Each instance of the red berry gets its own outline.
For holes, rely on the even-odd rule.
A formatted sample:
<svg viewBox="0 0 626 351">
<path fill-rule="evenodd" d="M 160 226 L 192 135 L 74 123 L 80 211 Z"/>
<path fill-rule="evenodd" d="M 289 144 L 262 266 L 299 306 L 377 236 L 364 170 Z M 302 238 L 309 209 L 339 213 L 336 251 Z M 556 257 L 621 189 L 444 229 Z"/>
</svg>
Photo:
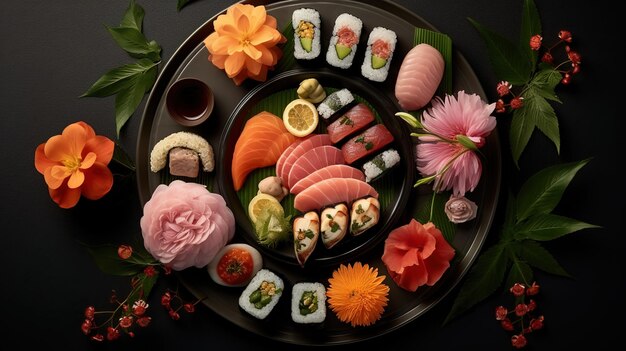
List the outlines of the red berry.
<svg viewBox="0 0 626 351">
<path fill-rule="evenodd" d="M 133 321 L 133 317 L 131 316 L 124 316 L 119 319 L 119 325 L 123 328 L 128 328 L 132 326 Z"/>
<path fill-rule="evenodd" d="M 519 96 L 514 98 L 513 98 L 510 103 L 511 108 L 514 109 L 518 109 L 522 107 L 523 107 L 523 97 Z M 513 293 L 513 288 L 511 288 L 511 292 L 516 296 L 521 296 L 519 295 L 515 295 L 514 291 Z M 522 286 L 522 290 L 523 289 L 523 285 L 516 283 L 516 285 L 518 285 Z M 523 290 L 522 292 L 523 295 Z"/>
<path fill-rule="evenodd" d="M 499 96 L 502 97 L 510 93 L 510 88 L 511 90 L 512 86 L 508 81 L 502 81 L 497 84 L 496 90 Z"/>
<path fill-rule="evenodd" d="M 538 330 L 543 328 L 544 317 L 543 315 L 536 318 L 531 319 L 530 324 L 530 328 L 533 330 Z"/>
<path fill-rule="evenodd" d="M 549 64 L 553 64 L 553 57 L 550 52 L 545 52 L 542 57 L 541 60 L 543 62 Z"/>
<path fill-rule="evenodd" d="M 191 303 L 187 303 L 183 305 L 183 309 L 184 308 L 186 312 L 191 313 L 193 313 L 195 310 L 195 305 Z"/>
<path fill-rule="evenodd" d="M 91 337 L 91 340 L 98 341 L 98 342 L 102 342 L 104 340 L 104 336 L 101 334 L 96 334 Z"/>
<path fill-rule="evenodd" d="M 528 311 L 528 306 L 525 304 L 521 303 L 515 306 L 515 314 L 520 317 L 525 315 Z"/>
<path fill-rule="evenodd" d="M 112 341 L 113 341 L 119 338 L 120 334 L 118 329 L 112 327 L 108 327 L 107 330 L 107 340 Z"/>
<path fill-rule="evenodd" d="M 540 287 L 536 282 L 533 282 L 531 286 L 527 288 L 526 293 L 529 296 L 537 295 L 539 293 Z"/>
<path fill-rule="evenodd" d="M 565 85 L 569 84 L 571 80 L 571 75 L 568 73 L 566 73 L 563 78 L 562 77 L 561 83 Z"/>
<path fill-rule="evenodd" d="M 507 319 L 501 321 L 501 326 L 504 330 L 509 331 L 513 331 L 514 329 L 514 327 L 511 321 L 507 318 Z"/>
<path fill-rule="evenodd" d="M 131 246 L 127 245 L 120 245 L 118 248 L 118 255 L 121 259 L 125 260 L 131 257 L 133 250 Z"/>
<path fill-rule="evenodd" d="M 144 274 L 148 277 L 153 277 L 156 273 L 156 271 L 154 267 L 152 266 L 147 266 L 144 270 Z"/>
<path fill-rule="evenodd" d="M 576 64 L 572 64 L 573 69 L 572 69 L 571 73 L 574 74 L 576 74 L 580 72 L 580 65 Z"/>
<path fill-rule="evenodd" d="M 147 327 L 151 321 L 151 317 L 145 316 L 144 317 L 138 318 L 136 322 L 140 327 Z"/>
<path fill-rule="evenodd" d="M 537 306 L 536 302 L 532 299 L 530 299 L 529 304 L 528 302 L 527 307 L 529 312 L 535 310 Z"/>
<path fill-rule="evenodd" d="M 525 287 L 524 285 L 519 283 L 515 283 L 510 289 L 510 291 L 514 296 L 518 297 L 524 295 L 525 291 Z M 510 103 L 513 104 L 513 101 Z"/>
<path fill-rule="evenodd" d="M 558 35 L 559 39 L 568 43 L 571 43 L 572 41 L 572 33 L 566 30 L 561 30 Z"/>
<path fill-rule="evenodd" d="M 573 64 L 578 65 L 581 63 L 581 56 L 578 52 L 571 50 L 570 49 L 567 53 L 569 59 Z"/>
<path fill-rule="evenodd" d="M 497 320 L 505 320 L 507 316 L 508 312 L 508 310 L 503 306 L 498 306 L 495 311 L 496 319 Z"/>
<path fill-rule="evenodd" d="M 504 102 L 502 99 L 500 99 L 496 102 L 495 111 L 497 113 L 504 113 L 506 110 Z"/>
<path fill-rule="evenodd" d="M 524 335 L 522 334 L 518 334 L 520 335 L 513 335 L 511 339 L 512 346 L 519 349 L 525 347 L 527 343 L 527 341 Z"/>
<path fill-rule="evenodd" d="M 167 308 L 169 308 L 171 300 L 171 296 L 169 292 L 167 292 L 163 294 L 161 298 L 161 305 Z"/>
<path fill-rule="evenodd" d="M 91 330 L 92 324 L 91 320 L 87 319 L 81 324 L 81 331 L 86 335 L 88 335 L 89 334 Z"/>
<path fill-rule="evenodd" d="M 532 50 L 536 51 L 540 49 L 542 44 L 542 38 L 538 33 L 530 38 L 530 43 L 529 43 Z"/>
<path fill-rule="evenodd" d="M 169 316 L 174 320 L 178 320 L 180 319 L 180 315 L 176 311 L 171 309 L 170 311 L 169 309 Z"/>
</svg>

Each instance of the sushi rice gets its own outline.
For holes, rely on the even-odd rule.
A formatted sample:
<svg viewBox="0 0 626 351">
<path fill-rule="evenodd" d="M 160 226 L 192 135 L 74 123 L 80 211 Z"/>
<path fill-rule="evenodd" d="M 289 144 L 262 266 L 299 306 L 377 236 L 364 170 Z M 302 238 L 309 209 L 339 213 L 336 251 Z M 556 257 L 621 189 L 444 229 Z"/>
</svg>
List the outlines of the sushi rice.
<svg viewBox="0 0 626 351">
<path fill-rule="evenodd" d="M 357 50 L 358 43 L 363 25 L 361 19 L 346 13 L 338 15 L 335 22 L 332 36 L 330 40 L 329 46 L 326 57 L 328 64 L 337 67 L 345 69 L 349 68 L 351 66 Z M 351 46 L 352 50 L 347 56 L 342 59 L 340 59 L 336 49 L 336 45 L 339 39 L 337 33 L 344 27 L 348 28 L 356 35 L 357 43 Z"/>
<path fill-rule="evenodd" d="M 376 156 L 371 160 L 367 162 L 363 165 L 363 170 L 366 177 L 366 182 L 370 182 L 376 179 L 380 176 L 385 172 L 399 163 L 400 159 L 400 155 L 395 149 L 390 149 L 383 152 Z"/>
<path fill-rule="evenodd" d="M 263 319 L 267 317 L 276 305 L 282 295 L 284 287 L 283 280 L 274 273 L 266 269 L 260 269 L 250 282 L 240 296 L 239 301 L 239 306 L 245 311 L 256 318 Z M 250 295 L 259 289 L 264 281 L 274 283 L 276 290 L 275 295 L 272 296 L 271 301 L 261 308 L 257 308 L 254 303 L 250 302 Z"/>
<path fill-rule="evenodd" d="M 316 283 L 302 282 L 294 285 L 292 290 L 291 314 L 293 322 L 306 324 L 311 323 L 320 323 L 324 321 L 326 317 L 326 290 L 323 284 L 315 282 Z M 313 292 L 317 297 L 317 308 L 315 311 L 308 314 L 302 314 L 300 310 L 300 303 L 302 296 L 305 292 Z"/>
<path fill-rule="evenodd" d="M 329 118 L 335 113 L 353 101 L 354 101 L 354 97 L 350 91 L 351 90 L 345 89 L 338 90 L 327 96 L 325 100 L 317 106 L 318 114 L 325 119 Z"/>
<path fill-rule="evenodd" d="M 397 37 L 394 31 L 381 27 L 375 27 L 371 32 L 368 39 L 364 61 L 361 67 L 361 71 L 363 76 L 373 81 L 382 82 L 387 78 L 391 61 L 394 53 L 397 40 Z M 373 68 L 372 48 L 374 43 L 380 40 L 385 43 L 389 51 L 389 55 L 384 66 L 377 68 Z"/>
<path fill-rule="evenodd" d="M 294 57 L 297 59 L 302 59 L 309 60 L 318 57 L 321 51 L 320 39 L 321 35 L 321 30 L 320 32 L 321 24 L 320 15 L 317 10 L 308 8 L 300 8 L 302 9 L 295 10 L 292 15 L 292 25 L 295 32 L 294 35 Z M 304 49 L 298 35 L 299 26 L 302 21 L 311 23 L 314 27 L 314 31 L 311 49 L 310 53 Z"/>
</svg>

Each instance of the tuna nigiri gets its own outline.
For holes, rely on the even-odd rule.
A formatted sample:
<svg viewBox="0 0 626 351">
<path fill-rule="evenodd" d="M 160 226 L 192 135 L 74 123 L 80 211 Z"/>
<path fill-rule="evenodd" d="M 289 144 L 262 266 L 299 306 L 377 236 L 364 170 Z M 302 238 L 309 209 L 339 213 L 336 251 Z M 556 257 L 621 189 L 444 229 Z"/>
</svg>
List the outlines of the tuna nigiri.
<svg viewBox="0 0 626 351">
<path fill-rule="evenodd" d="M 283 152 L 294 142 L 299 139 L 285 129 L 282 119 L 268 112 L 263 111 L 249 119 L 246 123 L 242 132 L 235 145 L 232 162 L 231 172 L 235 190 L 241 189 L 249 173 L 258 168 L 270 166 L 275 164 Z"/>
<path fill-rule="evenodd" d="M 391 143 L 394 139 L 392 135 L 386 127 L 382 124 L 378 124 L 369 128 L 359 135 L 351 139 L 342 146 L 342 150 L 344 158 L 348 164 L 350 164 L 365 156 L 373 153 Z"/>
<path fill-rule="evenodd" d="M 374 115 L 368 106 L 362 103 L 359 103 L 346 112 L 343 116 L 340 117 L 328 126 L 327 129 L 329 135 L 332 143 L 336 143 L 353 133 L 358 132 L 369 124 L 374 121 Z"/>
<path fill-rule="evenodd" d="M 317 210 L 333 204 L 342 203 L 350 203 L 359 198 L 370 196 L 378 199 L 378 194 L 376 190 L 366 182 L 360 180 L 349 178 L 330 178 L 319 182 L 307 188 L 298 194 L 294 200 L 294 207 L 301 212 L 306 212 L 312 210 Z"/>
<path fill-rule="evenodd" d="M 364 181 L 365 180 L 365 176 L 363 172 L 353 167 L 342 164 L 337 164 L 324 167 L 310 174 L 296 183 L 291 189 L 290 193 L 297 194 L 310 186 L 319 182 L 325 179 L 334 178 L 352 178 Z"/>
<path fill-rule="evenodd" d="M 443 77 L 445 63 L 443 57 L 439 51 L 433 47 L 427 44 L 419 44 L 410 50 L 404 58 L 398 73 L 395 88 L 395 95 L 401 107 L 408 111 L 418 110 L 428 104 L 434 95 Z"/>
<path fill-rule="evenodd" d="M 319 134 L 317 135 L 313 135 L 302 141 L 299 145 L 295 147 L 285 159 L 281 170 L 277 170 L 277 176 L 281 178 L 283 185 L 289 187 L 288 182 L 289 174 L 293 165 L 295 161 L 308 151 L 316 147 L 327 145 L 331 145 L 330 137 L 326 134 Z"/>
<path fill-rule="evenodd" d="M 288 182 L 289 186 L 294 185 L 299 181 L 315 171 L 330 165 L 345 164 L 345 161 L 341 150 L 333 146 L 324 145 L 314 148 L 308 151 L 299 158 L 294 163 L 290 171 L 288 178 Z"/>
</svg>

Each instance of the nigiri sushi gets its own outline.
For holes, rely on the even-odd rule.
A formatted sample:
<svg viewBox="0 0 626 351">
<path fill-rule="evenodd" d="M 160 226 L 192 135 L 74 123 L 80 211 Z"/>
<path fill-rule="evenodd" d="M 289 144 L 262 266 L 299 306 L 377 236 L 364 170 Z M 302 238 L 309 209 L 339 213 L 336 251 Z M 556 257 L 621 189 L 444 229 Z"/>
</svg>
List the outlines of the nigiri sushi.
<svg viewBox="0 0 626 351">
<path fill-rule="evenodd" d="M 333 146 L 326 145 L 317 147 L 308 151 L 295 161 L 290 171 L 287 184 L 288 184 L 289 189 L 299 181 L 315 171 L 330 165 L 345 164 L 345 161 L 341 150 Z"/>
<path fill-rule="evenodd" d="M 433 97 L 443 77 L 445 65 L 443 57 L 437 49 L 427 44 L 419 44 L 410 50 L 404 58 L 399 70 L 395 88 L 395 95 L 401 107 L 408 111 L 412 111 L 420 109 L 429 103 Z"/>
<path fill-rule="evenodd" d="M 351 164 L 365 156 L 373 153 L 389 144 L 394 140 L 393 136 L 383 124 L 378 124 L 369 128 L 362 133 L 346 142 L 342 147 L 343 156 L 347 164 Z"/>
<path fill-rule="evenodd" d="M 347 111 L 340 117 L 327 127 L 327 131 L 330 137 L 332 143 L 337 143 L 346 137 L 361 130 L 375 120 L 375 116 L 369 107 L 363 103 L 359 103 Z"/>
<path fill-rule="evenodd" d="M 321 209 L 327 206 L 340 203 L 351 203 L 355 200 L 367 196 L 371 196 L 378 199 L 378 192 L 372 186 L 365 182 L 360 180 L 349 178 L 330 178 L 319 182 L 307 188 L 294 197 L 294 208 L 302 212 Z"/>
</svg>

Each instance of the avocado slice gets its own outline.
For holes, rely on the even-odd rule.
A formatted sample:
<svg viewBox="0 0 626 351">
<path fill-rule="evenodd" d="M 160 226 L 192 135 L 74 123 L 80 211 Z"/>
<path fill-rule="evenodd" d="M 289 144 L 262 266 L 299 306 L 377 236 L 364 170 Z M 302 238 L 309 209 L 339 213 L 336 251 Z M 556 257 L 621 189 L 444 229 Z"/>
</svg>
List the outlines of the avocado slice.
<svg viewBox="0 0 626 351">
<path fill-rule="evenodd" d="M 372 55 L 371 64 L 372 68 L 375 69 L 379 69 L 385 66 L 387 62 L 387 60 L 378 56 L 374 55 Z"/>
<path fill-rule="evenodd" d="M 301 45 L 303 49 L 307 52 L 311 52 L 312 48 L 312 38 L 302 37 L 301 36 L 300 41 Z"/>
<path fill-rule="evenodd" d="M 343 59 L 350 54 L 352 50 L 351 47 L 346 46 L 341 44 L 336 44 L 335 46 L 337 55 L 339 59 Z"/>
</svg>

